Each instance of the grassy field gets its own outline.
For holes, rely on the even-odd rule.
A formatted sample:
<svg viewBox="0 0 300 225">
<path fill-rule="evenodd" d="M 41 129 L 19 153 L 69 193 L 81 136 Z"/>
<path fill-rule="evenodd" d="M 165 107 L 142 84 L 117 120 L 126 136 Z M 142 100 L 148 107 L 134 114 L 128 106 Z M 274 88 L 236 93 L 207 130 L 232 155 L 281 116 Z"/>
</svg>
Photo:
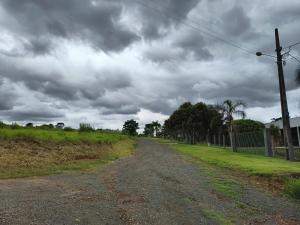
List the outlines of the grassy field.
<svg viewBox="0 0 300 225">
<path fill-rule="evenodd" d="M 270 158 L 258 155 L 243 153 L 235 153 L 228 149 L 224 149 L 220 148 L 210 147 L 202 145 L 193 145 L 181 144 L 174 142 L 160 139 L 159 142 L 164 143 L 170 145 L 174 149 L 182 154 L 193 158 L 193 159 L 208 163 L 219 167 L 231 169 L 241 171 L 250 175 L 258 176 L 266 178 L 266 179 L 275 177 L 279 179 L 284 183 L 285 187 L 285 192 L 291 196 L 295 198 L 300 198 L 300 182 L 299 178 L 300 174 L 300 162 L 292 162 L 281 159 L 275 158 Z"/>
<path fill-rule="evenodd" d="M 7 140 L 12 139 L 35 140 L 45 141 L 58 142 L 85 142 L 100 143 L 98 142 L 107 143 L 115 143 L 119 141 L 127 138 L 125 135 L 109 133 L 91 132 L 66 131 L 63 130 L 55 129 L 46 130 L 34 128 L 24 128 L 16 129 L 6 128 L 2 128 L 0 131 L 0 139 L 5 139 Z"/>
<path fill-rule="evenodd" d="M 0 179 L 16 178 L 47 175 L 60 173 L 64 171 L 73 170 L 83 170 L 95 168 L 120 158 L 128 156 L 134 151 L 135 141 L 126 136 L 119 134 L 115 134 L 95 132 L 89 132 L 81 133 L 74 131 L 68 132 L 60 130 L 19 129 L 6 129 L 0 129 Z"/>
</svg>

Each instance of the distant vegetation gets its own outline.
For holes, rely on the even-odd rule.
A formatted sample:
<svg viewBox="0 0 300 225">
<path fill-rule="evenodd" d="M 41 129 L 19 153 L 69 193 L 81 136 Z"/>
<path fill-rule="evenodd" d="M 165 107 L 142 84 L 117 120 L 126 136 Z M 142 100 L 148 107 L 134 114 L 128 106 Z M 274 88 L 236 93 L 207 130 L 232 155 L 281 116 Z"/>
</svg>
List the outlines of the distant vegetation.
<svg viewBox="0 0 300 225">
<path fill-rule="evenodd" d="M 138 134 L 137 131 L 139 129 L 139 125 L 136 121 L 132 119 L 133 120 L 129 120 L 124 123 L 122 131 L 124 134 L 132 136 L 136 136 Z"/>
<path fill-rule="evenodd" d="M 161 125 L 158 121 L 152 121 L 154 122 L 145 125 L 144 131 L 144 135 L 148 137 L 152 137 L 156 136 L 157 137 L 162 135 L 161 130 L 162 126 Z"/>
<path fill-rule="evenodd" d="M 260 122 L 249 120 L 244 120 L 234 121 L 234 115 L 244 118 L 246 113 L 242 110 L 246 105 L 240 101 L 235 101 L 227 100 L 221 105 L 208 105 L 201 102 L 193 105 L 189 101 L 183 104 L 166 120 L 162 129 L 162 136 L 173 139 L 179 140 L 188 143 L 193 144 L 207 141 L 208 136 L 226 134 L 234 131 L 238 132 L 243 131 L 255 131 L 262 126 Z"/>
</svg>

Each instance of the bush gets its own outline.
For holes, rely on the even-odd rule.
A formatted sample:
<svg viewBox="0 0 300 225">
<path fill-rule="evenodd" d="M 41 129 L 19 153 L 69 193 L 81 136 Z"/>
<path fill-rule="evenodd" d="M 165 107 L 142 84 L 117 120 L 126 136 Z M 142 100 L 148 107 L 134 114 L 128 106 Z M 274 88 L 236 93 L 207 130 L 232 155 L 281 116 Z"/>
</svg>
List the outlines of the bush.
<svg viewBox="0 0 300 225">
<path fill-rule="evenodd" d="M 65 126 L 64 131 L 74 131 L 74 129 L 70 127 L 66 127 Z"/>
<path fill-rule="evenodd" d="M 285 193 L 289 196 L 293 198 L 300 199 L 300 180 L 298 179 L 294 179 L 289 181 L 288 181 L 285 187 Z"/>
<path fill-rule="evenodd" d="M 263 130 L 265 126 L 264 125 L 264 124 L 258 121 L 247 119 L 244 119 L 240 120 L 234 120 L 233 122 L 233 126 L 235 131 L 240 133 L 247 132 L 255 132 Z"/>
<path fill-rule="evenodd" d="M 90 132 L 94 131 L 94 129 L 90 124 L 86 123 L 81 123 L 80 125 L 79 132 Z"/>
<path fill-rule="evenodd" d="M 10 125 L 11 129 L 18 129 L 23 128 L 21 126 L 16 123 L 12 123 L 11 127 Z"/>
<path fill-rule="evenodd" d="M 5 122 L 0 121 L 0 128 L 6 128 L 10 126 L 4 123 Z"/>
</svg>

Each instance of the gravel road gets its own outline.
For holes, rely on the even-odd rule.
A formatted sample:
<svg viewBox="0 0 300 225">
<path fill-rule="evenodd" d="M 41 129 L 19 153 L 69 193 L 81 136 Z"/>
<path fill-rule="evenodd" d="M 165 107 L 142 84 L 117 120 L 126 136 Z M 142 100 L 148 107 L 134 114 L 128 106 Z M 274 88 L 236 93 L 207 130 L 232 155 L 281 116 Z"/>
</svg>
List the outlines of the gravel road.
<svg viewBox="0 0 300 225">
<path fill-rule="evenodd" d="M 114 162 L 103 169 L 86 172 L 79 172 L 65 173 L 61 175 L 38 178 L 10 180 L 0 180 L 0 225 L 113 225 L 124 224 L 175 225 L 204 224 L 272 224 L 287 225 L 300 224 L 300 204 L 253 187 L 236 180 L 230 172 L 214 169 L 204 164 L 197 164 L 184 159 L 173 150 L 164 145 L 141 139 L 138 144 L 137 150 L 134 156 Z"/>
</svg>

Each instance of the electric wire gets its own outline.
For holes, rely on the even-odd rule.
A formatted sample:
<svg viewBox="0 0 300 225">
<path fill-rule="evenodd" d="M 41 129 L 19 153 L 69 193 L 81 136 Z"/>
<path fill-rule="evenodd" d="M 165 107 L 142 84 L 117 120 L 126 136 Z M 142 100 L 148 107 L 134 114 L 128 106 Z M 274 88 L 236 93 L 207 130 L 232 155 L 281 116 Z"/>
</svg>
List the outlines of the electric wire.
<svg viewBox="0 0 300 225">
<path fill-rule="evenodd" d="M 284 49 L 289 49 L 300 44 L 300 42 L 298 42 L 296 43 L 283 48 Z"/>
<path fill-rule="evenodd" d="M 296 57 L 292 55 L 289 53 L 289 56 L 299 63 L 300 63 L 300 60 Z"/>
</svg>

